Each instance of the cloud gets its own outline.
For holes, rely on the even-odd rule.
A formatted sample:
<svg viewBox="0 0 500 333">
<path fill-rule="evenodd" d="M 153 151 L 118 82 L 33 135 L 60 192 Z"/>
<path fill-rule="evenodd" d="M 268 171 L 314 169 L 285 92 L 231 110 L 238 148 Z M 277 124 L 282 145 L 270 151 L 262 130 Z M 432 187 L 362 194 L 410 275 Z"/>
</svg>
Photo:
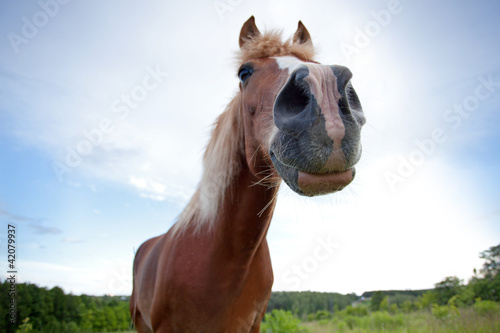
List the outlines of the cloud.
<svg viewBox="0 0 500 333">
<path fill-rule="evenodd" d="M 147 180 L 142 178 L 137 178 L 132 176 L 131 178 L 130 176 L 130 183 L 134 186 L 142 190 L 143 189 L 145 189 L 147 185 Z"/>
<path fill-rule="evenodd" d="M 84 241 L 85 240 L 75 238 L 67 237 L 69 238 L 65 238 L 61 241 L 64 243 L 74 244 L 77 243 L 83 243 Z"/>
<path fill-rule="evenodd" d="M 59 228 L 53 227 L 48 227 L 41 225 L 41 224 L 48 219 L 44 218 L 35 218 L 14 214 L 0 208 L 0 217 L 4 217 L 5 219 L 17 222 L 28 223 L 29 227 L 33 229 L 36 234 L 53 234 L 51 235 L 59 234 L 62 232 Z"/>
<path fill-rule="evenodd" d="M 140 197 L 145 198 L 151 199 L 157 201 L 165 201 L 166 197 L 162 195 L 148 194 L 144 193 L 140 193 Z"/>
<path fill-rule="evenodd" d="M 158 201 L 163 201 L 167 198 L 165 194 L 166 186 L 159 182 L 148 179 L 131 176 L 129 181 L 131 185 L 138 189 L 141 197 L 145 198 L 149 198 Z"/>
<path fill-rule="evenodd" d="M 31 224 L 30 227 L 34 230 L 36 234 L 51 234 L 53 235 L 62 233 L 62 232 L 59 228 L 53 227 L 47 227 L 39 225 L 33 224 Z"/>
<path fill-rule="evenodd" d="M 88 279 L 82 279 L 82 276 L 90 277 L 91 276 L 98 275 L 98 270 L 91 268 L 87 269 L 85 268 L 68 265 L 63 263 L 59 263 L 29 260 L 23 260 L 21 264 L 25 269 L 21 270 L 19 276 L 19 282 L 28 282 L 35 283 L 40 286 L 51 288 L 57 286 L 62 288 L 67 293 L 71 292 L 75 294 L 88 292 Z M 67 283 L 62 283 L 62 281 L 67 281 Z M 51 272 L 51 274 L 47 274 L 47 272 Z"/>
<path fill-rule="evenodd" d="M 39 218 L 36 218 L 19 215 L 13 214 L 3 209 L 0 209 L 0 216 L 4 216 L 7 219 L 20 222 L 41 222 L 46 219 Z"/>
<path fill-rule="evenodd" d="M 73 272 L 80 271 L 80 269 L 64 265 L 37 261 L 23 261 L 23 265 L 27 266 L 25 267 L 30 267 L 34 270 L 41 270 L 63 272 Z"/>
<path fill-rule="evenodd" d="M 500 215 L 500 208 L 492 210 L 488 213 L 480 215 L 474 218 L 475 221 L 479 221 L 492 220 L 497 219 Z M 496 204 L 500 204 L 500 202 Z"/>
<path fill-rule="evenodd" d="M 52 263 L 41 261 L 23 261 L 22 264 L 25 268 L 19 276 L 20 282 L 35 282 L 40 286 L 46 286 L 50 288 L 57 286 L 62 287 L 67 293 L 80 294 L 82 293 L 96 295 L 130 295 L 132 288 L 132 266 L 129 261 L 120 259 L 108 260 L 103 259 L 94 261 L 92 266 L 87 268 L 83 267 L 78 264 L 67 264 L 60 262 Z M 89 277 L 82 280 L 82 276 Z M 48 276 L 47 272 L 53 272 Z"/>
<path fill-rule="evenodd" d="M 5 210 L 1 209 L 0 210 L 0 217 L 2 216 L 7 219 L 10 220 L 18 222 L 29 222 L 40 223 L 46 220 L 45 218 L 35 218 L 23 216 L 21 215 L 13 214 Z"/>
<path fill-rule="evenodd" d="M 188 200 L 193 191 L 194 190 L 180 185 L 176 183 L 171 183 L 167 185 L 160 181 L 153 180 L 148 178 L 144 178 L 132 176 L 129 176 L 129 183 L 138 190 L 140 197 L 149 199 L 157 201 L 164 201 L 170 199 L 177 202 L 179 201 L 184 203 Z"/>
</svg>

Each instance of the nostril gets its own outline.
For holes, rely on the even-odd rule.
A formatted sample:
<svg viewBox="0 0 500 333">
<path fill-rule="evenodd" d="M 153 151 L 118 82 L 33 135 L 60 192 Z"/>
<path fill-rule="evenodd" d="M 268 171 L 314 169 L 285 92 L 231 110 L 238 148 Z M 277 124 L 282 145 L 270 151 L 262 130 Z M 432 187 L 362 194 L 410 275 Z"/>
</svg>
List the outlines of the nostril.
<svg viewBox="0 0 500 333">
<path fill-rule="evenodd" d="M 298 85 L 302 84 L 303 80 L 309 75 L 309 71 L 307 67 L 303 66 L 299 68 L 291 75 L 290 79 L 296 81 Z"/>
<path fill-rule="evenodd" d="M 357 95 L 350 81 L 352 77 L 352 73 L 347 67 L 336 65 L 332 65 L 334 66 L 330 66 L 337 80 L 337 86 L 338 90 L 341 95 L 339 102 L 339 106 L 341 115 L 346 116 L 353 118 L 357 120 L 359 125 L 362 126 L 364 125 L 365 121 L 361 104 Z"/>
<path fill-rule="evenodd" d="M 282 91 L 279 96 L 276 102 L 281 109 L 282 115 L 288 114 L 292 116 L 298 114 L 304 109 L 308 102 L 309 98 L 307 93 L 303 86 L 298 84 L 296 80 L 290 82 Z"/>
<path fill-rule="evenodd" d="M 346 67 L 338 65 L 333 65 L 329 67 L 332 69 L 332 70 L 337 79 L 337 84 L 339 92 L 344 96 L 344 92 L 346 88 L 347 85 L 352 77 L 352 72 Z"/>
<path fill-rule="evenodd" d="M 304 79 L 310 73 L 306 67 L 297 70 L 292 74 L 287 82 L 278 95 L 276 99 L 274 107 L 275 121 L 277 127 L 281 129 L 285 126 L 288 121 L 305 110 L 310 101 L 310 95 L 309 86 Z"/>
<path fill-rule="evenodd" d="M 356 99 L 358 102 L 357 96 L 350 83 L 348 83 L 345 87 L 345 88 L 341 90 L 341 98 L 339 101 L 339 106 L 340 112 L 344 115 L 351 115 L 351 103 L 355 103 Z"/>
</svg>

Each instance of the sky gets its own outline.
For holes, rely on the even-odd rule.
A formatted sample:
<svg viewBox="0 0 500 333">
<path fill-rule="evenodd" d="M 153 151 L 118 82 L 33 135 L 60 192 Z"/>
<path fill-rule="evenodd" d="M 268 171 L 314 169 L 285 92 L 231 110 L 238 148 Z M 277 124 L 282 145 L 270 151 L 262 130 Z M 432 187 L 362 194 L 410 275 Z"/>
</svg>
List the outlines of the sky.
<svg viewBox="0 0 500 333">
<path fill-rule="evenodd" d="M 0 237 L 1 277 L 7 277 L 7 237 L 9 225 L 16 227 L 16 265 L 18 282 L 28 282 L 49 288 L 60 286 L 66 293 L 100 295 L 129 295 L 132 288 L 132 263 L 135 250 L 148 238 L 167 232 L 195 190 L 202 172 L 201 159 L 213 122 L 238 90 L 235 56 L 241 25 L 253 14 L 260 31 L 277 28 L 288 38 L 302 19 L 318 49 L 317 61 L 348 66 L 354 75 L 352 80 L 368 120 L 362 132 L 363 154 L 353 183 L 341 192 L 316 198 L 301 197 L 282 184 L 268 238 L 275 278 L 273 291 L 304 290 L 360 294 L 372 290 L 431 288 L 450 275 L 467 281 L 482 264 L 478 253 L 500 243 L 500 59 L 500 4 L 494 1 L 348 1 L 153 1 L 39 1 L 0 1 Z"/>
</svg>

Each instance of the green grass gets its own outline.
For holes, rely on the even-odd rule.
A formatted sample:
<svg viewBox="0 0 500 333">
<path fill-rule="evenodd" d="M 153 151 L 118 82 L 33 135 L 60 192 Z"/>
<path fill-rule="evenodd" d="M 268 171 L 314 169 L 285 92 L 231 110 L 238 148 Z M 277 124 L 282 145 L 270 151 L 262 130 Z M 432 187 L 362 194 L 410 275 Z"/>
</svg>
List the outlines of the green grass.
<svg viewBox="0 0 500 333">
<path fill-rule="evenodd" d="M 354 332 L 358 333 L 379 332 L 412 333 L 456 333 L 495 333 L 500 332 L 500 312 L 495 312 L 479 313 L 472 308 L 465 309 L 459 309 L 458 315 L 451 315 L 447 317 L 433 315 L 431 311 L 422 311 L 405 314 L 401 313 L 397 314 L 390 314 L 386 312 L 374 312 L 369 315 L 360 317 L 356 316 L 352 316 L 336 317 L 332 319 L 327 319 L 301 324 L 307 333 L 323 333 L 342 332 L 349 333 Z"/>
</svg>

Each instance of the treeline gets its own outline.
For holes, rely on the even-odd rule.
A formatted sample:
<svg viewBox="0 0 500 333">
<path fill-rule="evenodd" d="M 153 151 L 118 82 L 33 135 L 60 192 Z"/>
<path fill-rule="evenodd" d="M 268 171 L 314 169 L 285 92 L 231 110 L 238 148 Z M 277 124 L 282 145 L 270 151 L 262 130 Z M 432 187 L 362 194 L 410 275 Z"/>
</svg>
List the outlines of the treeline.
<svg viewBox="0 0 500 333">
<path fill-rule="evenodd" d="M 291 309 L 273 309 L 271 313 L 266 313 L 261 329 L 262 333 L 282 332 L 291 333 L 325 331 L 340 332 L 400 332 L 404 331 L 421 332 L 500 332 L 500 244 L 480 253 L 480 258 L 485 260 L 482 268 L 478 271 L 474 270 L 474 274 L 465 285 L 459 278 L 453 276 L 435 284 L 435 288 L 430 290 L 402 291 L 393 290 L 365 292 L 360 299 L 340 310 L 322 309 L 315 312 L 309 312 L 305 317 L 303 312 Z"/>
<path fill-rule="evenodd" d="M 484 260 L 483 267 L 478 271 L 474 269 L 474 273 L 467 283 L 455 276 L 450 276 L 435 284 L 435 288 L 427 290 L 412 290 L 400 291 L 394 290 L 365 292 L 360 299 L 341 311 L 331 311 L 327 313 L 323 311 L 311 312 L 307 315 L 307 320 L 320 320 L 326 318 L 332 318 L 338 314 L 341 317 L 345 315 L 360 317 L 381 311 L 386 314 L 410 313 L 416 311 L 427 310 L 438 319 L 453 317 L 459 315 L 459 309 L 472 308 L 479 313 L 489 313 L 499 308 L 497 303 L 500 302 L 500 244 L 482 252 L 479 257 Z M 305 318 L 297 313 L 298 317 Z"/>
<path fill-rule="evenodd" d="M 479 257 L 484 260 L 483 267 L 478 271 L 474 269 L 474 274 L 466 284 L 457 277 L 447 277 L 443 281 L 436 283 L 434 289 L 420 290 L 403 290 L 371 291 L 363 293 L 360 298 L 354 294 L 343 295 L 335 293 L 303 292 L 273 292 L 267 309 L 268 313 L 278 310 L 290 311 L 293 315 L 304 320 L 319 320 L 326 317 L 345 314 L 349 315 L 356 314 L 368 315 L 369 311 L 385 311 L 392 314 L 399 313 L 409 313 L 414 311 L 427 309 L 437 316 L 445 316 L 457 312 L 457 307 L 496 307 L 491 302 L 500 302 L 500 245 L 496 245 L 480 253 Z"/>
<path fill-rule="evenodd" d="M 422 290 L 386 290 L 385 289 L 384 294 L 388 296 L 401 297 L 416 298 L 420 296 L 426 292 L 432 290 L 430 289 L 424 289 Z M 360 296 L 366 298 L 371 298 L 374 294 L 378 292 L 379 291 L 367 291 L 369 292 L 365 292 Z"/>
<path fill-rule="evenodd" d="M 7 296 L 11 284 L 5 280 L 0 286 L 0 332 L 12 333 L 19 332 L 66 332 L 70 333 L 87 332 L 109 332 L 126 331 L 131 328 L 131 320 L 129 312 L 129 297 L 119 296 L 94 296 L 65 294 L 61 288 L 57 287 L 49 289 L 28 283 L 16 284 L 16 325 L 10 324 L 9 307 L 11 302 Z M 338 293 L 306 292 L 273 292 L 266 311 L 270 312 L 275 309 L 289 310 L 301 317 L 305 317 L 309 314 L 321 311 L 335 312 L 343 309 L 355 302 L 359 297 L 354 294 L 343 295 Z"/>
<path fill-rule="evenodd" d="M 463 307 L 472 306 L 477 300 L 497 302 L 500 302 L 500 245 L 496 245 L 480 253 L 479 257 L 485 261 L 482 268 L 478 271 L 474 269 L 474 273 L 467 283 L 455 276 L 446 277 L 444 280 L 435 284 L 435 288 L 431 290 L 397 292 L 391 291 L 380 291 L 364 293 L 363 296 L 371 299 L 371 309 L 378 310 L 384 301 L 386 306 L 392 307 L 395 309 L 403 307 L 408 310 L 419 308 L 437 309 L 440 307 L 444 311 L 443 307 L 447 306 L 452 309 L 458 306 Z"/>
<path fill-rule="evenodd" d="M 500 244 L 480 253 L 480 257 L 485 261 L 483 267 L 473 275 L 466 285 L 458 277 L 448 277 L 436 284 L 434 289 L 429 290 L 387 291 L 377 291 L 365 292 L 361 298 L 354 294 L 343 295 L 336 293 L 308 292 L 273 292 L 267 308 L 267 313 L 288 313 L 304 320 L 329 320 L 333 318 L 347 319 L 346 325 L 354 327 L 355 321 L 380 320 L 379 316 L 384 316 L 385 320 L 399 320 L 393 315 L 428 309 L 436 318 L 445 318 L 459 314 L 458 308 L 472 307 L 478 312 L 489 313 L 498 309 L 497 302 L 500 302 Z M 107 332 L 128 331 L 132 325 L 128 307 L 129 297 L 94 296 L 65 294 L 60 287 L 49 289 L 28 283 L 15 284 L 16 297 L 15 308 L 17 324 L 10 324 L 10 295 L 12 284 L 5 280 L 0 286 L 0 332 L 10 333 L 23 332 L 69 332 L 73 333 L 88 332 Z"/>
<path fill-rule="evenodd" d="M 11 284 L 5 280 L 0 286 L 0 332 L 10 333 L 21 332 L 66 332 L 70 333 L 85 332 L 112 332 L 128 330 L 131 323 L 127 297 L 95 296 L 65 294 L 61 288 L 57 287 L 50 289 L 39 287 L 35 284 L 21 283 L 16 285 L 15 309 L 16 313 L 16 323 L 11 325 L 10 309 L 11 301 L 9 295 Z"/>
<path fill-rule="evenodd" d="M 328 311 L 333 312 L 341 310 L 355 302 L 359 297 L 354 294 L 343 295 L 338 293 L 333 293 L 313 292 L 307 291 L 305 292 L 273 292 L 267 307 L 267 312 L 271 312 L 275 309 L 278 309 L 290 311 L 300 317 L 304 317 L 311 313 L 315 313 L 318 311 Z"/>
</svg>

